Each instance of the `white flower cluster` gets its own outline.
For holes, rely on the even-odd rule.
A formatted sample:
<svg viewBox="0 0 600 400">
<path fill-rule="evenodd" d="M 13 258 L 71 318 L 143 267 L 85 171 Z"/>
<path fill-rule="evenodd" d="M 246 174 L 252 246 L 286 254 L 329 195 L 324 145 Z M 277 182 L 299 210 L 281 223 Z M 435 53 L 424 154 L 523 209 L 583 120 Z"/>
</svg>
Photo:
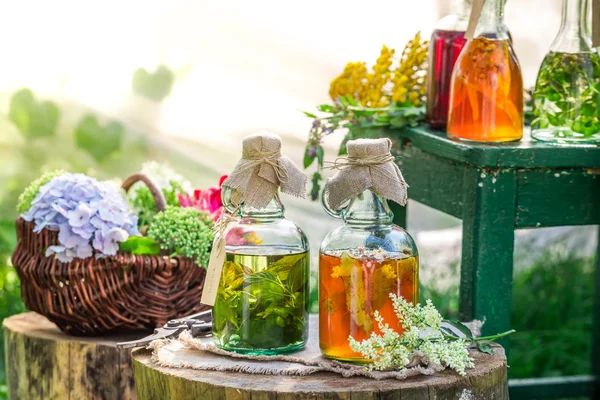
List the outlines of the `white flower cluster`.
<svg viewBox="0 0 600 400">
<path fill-rule="evenodd" d="M 151 177 L 160 188 L 169 189 L 174 185 L 181 187 L 181 188 L 185 194 L 193 190 L 191 183 L 172 169 L 167 163 L 159 163 L 155 161 L 148 161 L 142 164 L 142 168 L 141 171 Z"/>
<path fill-rule="evenodd" d="M 468 342 L 463 339 L 450 338 L 440 330 L 442 317 L 429 299 L 425 306 L 411 304 L 402 298 L 391 294 L 395 311 L 403 326 L 404 331 L 401 335 L 389 327 L 378 312 L 374 314 L 381 334 L 372 333 L 368 339 L 359 342 L 351 337 L 349 339 L 352 350 L 360 353 L 367 359 L 373 362 L 367 367 L 372 370 L 400 370 L 414 366 L 418 364 L 427 365 L 440 370 L 446 367 L 454 369 L 461 375 L 465 375 L 465 370 L 474 366 L 473 361 L 468 352 Z"/>
</svg>

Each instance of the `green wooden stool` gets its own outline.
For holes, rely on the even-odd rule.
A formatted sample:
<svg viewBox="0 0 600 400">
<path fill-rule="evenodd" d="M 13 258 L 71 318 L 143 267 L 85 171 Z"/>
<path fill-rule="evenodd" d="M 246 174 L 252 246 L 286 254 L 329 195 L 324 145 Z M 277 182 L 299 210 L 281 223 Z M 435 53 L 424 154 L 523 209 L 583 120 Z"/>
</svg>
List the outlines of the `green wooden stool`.
<svg viewBox="0 0 600 400">
<path fill-rule="evenodd" d="M 395 155 L 409 185 L 409 198 L 461 219 L 463 224 L 462 257 L 460 283 L 460 312 L 462 320 L 486 319 L 482 334 L 492 334 L 510 329 L 510 312 L 512 289 L 514 238 L 514 229 L 574 225 L 600 225 L 600 147 L 562 147 L 533 142 L 528 138 L 511 144 L 484 144 L 459 142 L 448 139 L 444 133 L 423 127 L 384 131 L 394 142 Z M 591 395 L 600 374 L 600 275 L 597 270 L 595 327 L 593 333 L 593 376 L 547 380 L 512 381 L 511 398 L 533 398 L 542 394 L 541 387 L 554 388 L 548 392 L 554 397 Z M 406 226 L 406 208 L 395 205 L 393 209 L 397 225 Z M 501 343 L 508 350 L 508 340 Z"/>
</svg>

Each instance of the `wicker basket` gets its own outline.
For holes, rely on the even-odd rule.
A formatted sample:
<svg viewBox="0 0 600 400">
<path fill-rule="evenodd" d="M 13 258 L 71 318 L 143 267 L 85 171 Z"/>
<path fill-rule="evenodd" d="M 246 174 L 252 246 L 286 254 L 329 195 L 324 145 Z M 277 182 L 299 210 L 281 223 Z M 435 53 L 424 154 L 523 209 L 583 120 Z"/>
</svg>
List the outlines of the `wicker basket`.
<svg viewBox="0 0 600 400">
<path fill-rule="evenodd" d="M 199 303 L 205 278 L 205 270 L 188 257 L 145 256 L 122 253 L 104 258 L 77 259 L 67 263 L 60 262 L 54 256 L 46 257 L 45 250 L 49 246 L 58 244 L 58 232 L 46 229 L 38 234 L 33 233 L 34 223 L 25 221 L 19 218 L 16 225 L 18 242 L 11 259 L 21 280 L 21 294 L 26 307 L 45 316 L 65 332 L 72 335 L 87 336 L 99 335 L 114 331 L 145 329 L 161 326 L 170 319 L 197 312 L 207 308 Z M 165 202 L 163 194 L 149 178 L 142 174 L 135 174 L 122 183 L 126 191 L 137 181 L 144 181 L 152 192 L 159 210 L 164 210 Z"/>
</svg>

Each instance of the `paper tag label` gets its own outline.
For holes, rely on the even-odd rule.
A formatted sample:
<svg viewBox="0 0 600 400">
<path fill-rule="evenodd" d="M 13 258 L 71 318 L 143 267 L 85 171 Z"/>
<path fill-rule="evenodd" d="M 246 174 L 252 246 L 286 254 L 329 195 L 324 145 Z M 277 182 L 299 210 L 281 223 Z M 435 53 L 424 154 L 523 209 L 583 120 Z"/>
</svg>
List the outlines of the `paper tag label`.
<svg viewBox="0 0 600 400">
<path fill-rule="evenodd" d="M 464 37 L 468 40 L 473 40 L 474 36 L 482 10 L 485 0 L 473 0 L 472 5 L 468 26 Z"/>
<path fill-rule="evenodd" d="M 220 235 L 216 235 L 214 239 L 209 261 L 201 299 L 201 303 L 209 306 L 213 306 L 215 302 L 217 293 L 219 287 L 222 271 L 224 265 L 226 253 L 225 249 L 226 247 L 225 239 Z"/>
</svg>

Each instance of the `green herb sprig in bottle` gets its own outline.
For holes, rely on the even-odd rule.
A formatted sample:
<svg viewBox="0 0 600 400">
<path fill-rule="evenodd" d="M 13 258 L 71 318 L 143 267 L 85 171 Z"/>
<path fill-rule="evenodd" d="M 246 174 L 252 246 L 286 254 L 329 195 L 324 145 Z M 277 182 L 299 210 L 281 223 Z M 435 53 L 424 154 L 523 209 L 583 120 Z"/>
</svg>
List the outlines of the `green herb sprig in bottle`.
<svg viewBox="0 0 600 400">
<path fill-rule="evenodd" d="M 230 218 L 237 218 L 225 231 L 225 259 L 213 309 L 213 335 L 215 343 L 219 348 L 235 352 L 258 355 L 287 353 L 303 348 L 306 343 L 308 334 L 309 277 L 310 265 L 308 241 L 303 231 L 295 224 L 284 217 L 284 209 L 277 190 L 304 198 L 307 178 L 293 162 L 281 153 L 281 138 L 272 134 L 258 134 L 247 137 L 243 142 L 243 156 L 234 170 L 223 183 L 222 199 L 224 207 Z"/>
<path fill-rule="evenodd" d="M 539 71 L 533 97 L 533 110 L 535 118 L 532 122 L 532 137 L 540 141 L 570 144 L 600 143 L 600 55 L 592 47 L 590 33 L 587 24 L 589 10 L 585 0 L 563 0 L 563 7 L 561 27 Z"/>
</svg>

